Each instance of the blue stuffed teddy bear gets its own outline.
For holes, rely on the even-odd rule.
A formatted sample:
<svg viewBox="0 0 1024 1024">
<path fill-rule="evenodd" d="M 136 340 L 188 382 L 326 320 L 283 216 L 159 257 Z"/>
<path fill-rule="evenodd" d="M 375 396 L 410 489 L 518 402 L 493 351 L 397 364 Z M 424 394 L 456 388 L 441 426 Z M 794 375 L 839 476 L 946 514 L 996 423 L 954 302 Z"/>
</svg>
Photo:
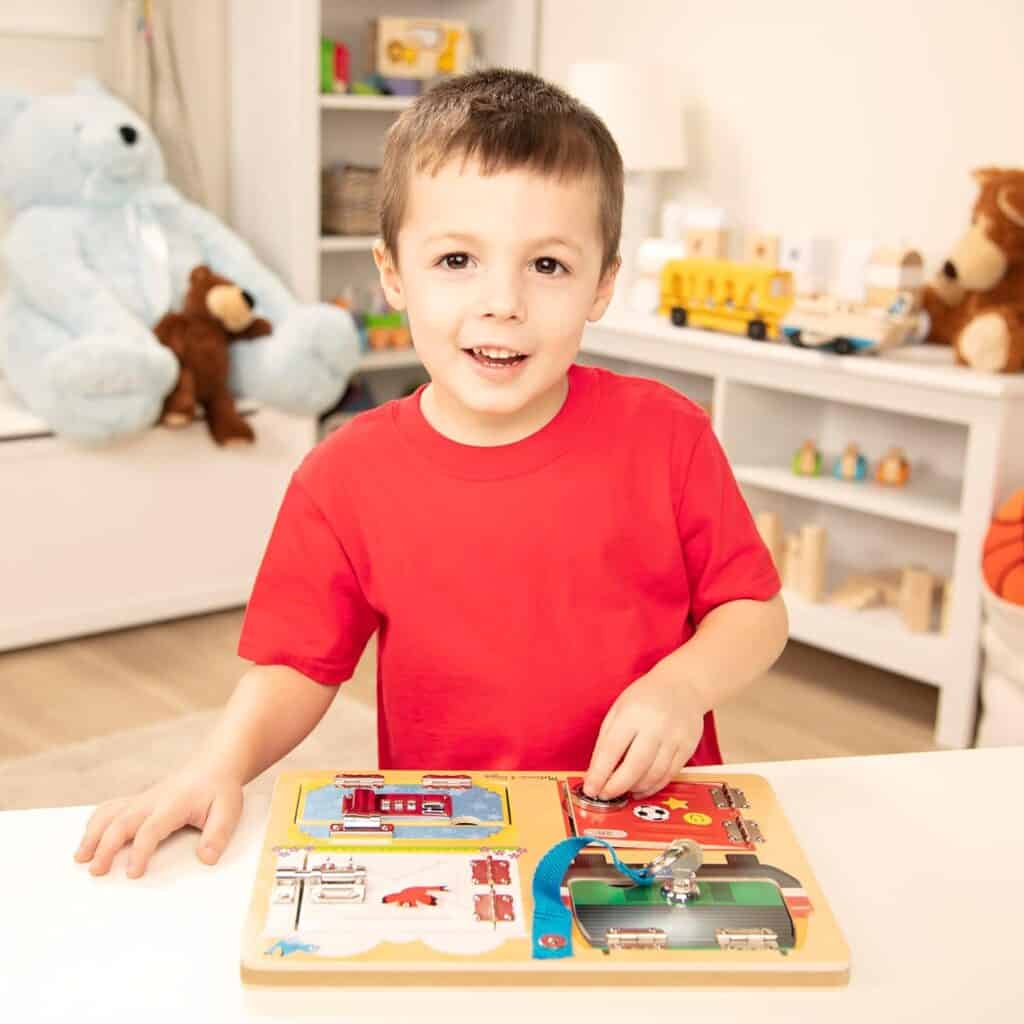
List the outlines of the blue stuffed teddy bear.
<svg viewBox="0 0 1024 1024">
<path fill-rule="evenodd" d="M 0 332 L 6 336 L 6 377 L 16 396 L 58 434 L 83 443 L 103 442 L 148 428 L 158 420 L 164 399 L 176 384 L 179 368 L 173 353 L 158 342 L 151 329 L 167 311 L 180 309 L 192 268 L 204 263 L 234 281 L 255 299 L 254 312 L 274 325 L 271 336 L 231 347 L 230 390 L 294 414 L 314 415 L 336 404 L 359 360 L 358 333 L 349 313 L 327 304 L 299 304 L 280 281 L 238 237 L 209 212 L 187 200 L 166 182 L 163 155 L 150 127 L 131 110 L 94 82 L 83 82 L 74 94 L 33 98 L 0 93 L 0 190 L 14 216 L 3 247 L 10 290 L 0 314 Z"/>
</svg>

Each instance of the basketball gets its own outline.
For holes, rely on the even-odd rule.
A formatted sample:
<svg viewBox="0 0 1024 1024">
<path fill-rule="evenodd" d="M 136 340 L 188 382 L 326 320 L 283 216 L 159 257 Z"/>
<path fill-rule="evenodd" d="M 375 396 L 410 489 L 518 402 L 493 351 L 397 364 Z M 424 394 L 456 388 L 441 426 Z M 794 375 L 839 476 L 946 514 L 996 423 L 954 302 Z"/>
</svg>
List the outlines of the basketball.
<svg viewBox="0 0 1024 1024">
<path fill-rule="evenodd" d="M 1024 605 L 1024 489 L 1017 491 L 1000 506 L 993 517 L 986 535 L 983 552 L 982 567 L 983 576 L 989 588 L 996 594 L 1008 602 Z"/>
</svg>

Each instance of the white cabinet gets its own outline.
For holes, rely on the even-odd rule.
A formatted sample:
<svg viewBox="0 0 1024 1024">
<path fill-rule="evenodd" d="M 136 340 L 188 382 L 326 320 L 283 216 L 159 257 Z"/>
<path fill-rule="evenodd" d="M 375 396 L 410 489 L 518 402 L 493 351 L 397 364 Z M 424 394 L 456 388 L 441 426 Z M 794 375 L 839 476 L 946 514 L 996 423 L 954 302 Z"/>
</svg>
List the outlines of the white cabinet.
<svg viewBox="0 0 1024 1024">
<path fill-rule="evenodd" d="M 935 740 L 944 746 L 961 747 L 973 742 L 978 691 L 982 544 L 994 504 L 1024 482 L 1024 454 L 1019 440 L 1024 426 L 1024 376 L 988 376 L 952 366 L 949 350 L 909 349 L 890 357 L 840 357 L 686 328 L 676 328 L 657 318 L 621 315 L 587 326 L 580 360 L 663 380 L 704 404 L 711 398 L 714 425 L 752 510 L 777 512 L 789 532 L 811 522 L 825 526 L 828 534 L 827 593 L 850 574 L 916 563 L 953 582 L 948 630 L 917 633 L 908 630 L 894 609 L 851 611 L 786 593 L 793 638 L 933 684 L 941 690 Z M 873 482 L 848 483 L 829 476 L 833 459 L 849 442 L 856 442 L 872 467 L 891 445 L 903 446 L 911 462 L 911 480 L 905 488 L 892 489 Z M 814 440 L 825 455 L 825 475 L 808 479 L 791 473 L 792 454 L 807 439 Z"/>
</svg>

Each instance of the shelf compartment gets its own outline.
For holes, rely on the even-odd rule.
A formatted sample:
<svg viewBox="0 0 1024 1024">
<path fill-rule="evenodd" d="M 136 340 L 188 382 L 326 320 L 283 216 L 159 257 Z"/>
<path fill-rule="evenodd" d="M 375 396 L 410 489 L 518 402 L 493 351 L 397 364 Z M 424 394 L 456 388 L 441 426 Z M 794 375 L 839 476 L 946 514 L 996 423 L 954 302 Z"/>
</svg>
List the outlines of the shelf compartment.
<svg viewBox="0 0 1024 1024">
<path fill-rule="evenodd" d="M 960 529 L 959 482 L 916 473 L 904 487 L 890 488 L 869 480 L 858 482 L 843 481 L 830 476 L 806 477 L 796 475 L 788 468 L 740 463 L 733 465 L 734 475 L 740 483 L 875 515 L 955 534 Z M 823 458 L 826 468 L 831 466 L 833 456 L 826 453 Z"/>
<path fill-rule="evenodd" d="M 875 608 L 856 611 L 808 601 L 792 590 L 785 589 L 783 595 L 789 613 L 790 636 L 794 639 L 934 685 L 947 678 L 950 661 L 950 637 L 939 632 L 915 633 L 904 627 L 897 611 L 891 608 Z M 839 579 L 841 574 L 830 571 L 829 579 Z"/>
</svg>

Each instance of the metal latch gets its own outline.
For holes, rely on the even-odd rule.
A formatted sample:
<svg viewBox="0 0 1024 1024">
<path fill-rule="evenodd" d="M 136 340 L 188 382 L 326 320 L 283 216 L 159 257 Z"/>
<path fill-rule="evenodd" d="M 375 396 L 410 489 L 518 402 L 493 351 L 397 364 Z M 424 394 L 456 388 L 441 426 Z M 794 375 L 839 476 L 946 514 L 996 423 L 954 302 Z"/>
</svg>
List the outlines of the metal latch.
<svg viewBox="0 0 1024 1024">
<path fill-rule="evenodd" d="M 720 948 L 724 950 L 778 950 L 778 935 L 774 930 L 766 928 L 752 928 L 750 929 L 716 929 L 716 939 Z"/>
<path fill-rule="evenodd" d="M 703 854 L 701 846 L 696 841 L 689 839 L 676 839 L 667 848 L 646 866 L 645 871 L 648 875 L 664 882 L 660 890 L 668 902 L 683 905 L 692 896 L 700 896 L 700 890 L 695 876 L 703 863 Z"/>
<path fill-rule="evenodd" d="M 747 843 L 764 842 L 764 838 L 757 822 L 739 817 L 724 820 L 724 827 L 730 841 L 738 844 Z"/>
<path fill-rule="evenodd" d="M 366 887 L 366 868 L 349 863 L 340 868 L 322 869 L 309 872 L 310 894 L 314 902 L 331 903 L 361 903 L 365 901 Z"/>
<path fill-rule="evenodd" d="M 664 930 L 655 928 L 643 929 L 610 928 L 606 932 L 605 938 L 608 951 L 629 949 L 652 950 L 666 949 L 667 938 Z"/>
<path fill-rule="evenodd" d="M 293 904 L 297 901 L 300 883 L 306 882 L 309 895 L 314 902 L 335 903 L 360 903 L 365 901 L 366 885 L 366 869 L 350 861 L 339 868 L 332 863 L 328 866 L 307 869 L 287 867 L 278 869 L 275 873 L 275 884 L 271 901 L 276 904 Z"/>
<path fill-rule="evenodd" d="M 710 790 L 711 797 L 716 807 L 721 808 L 746 809 L 750 806 L 743 791 L 737 788 L 731 787 L 727 785 L 713 786 Z"/>
</svg>

